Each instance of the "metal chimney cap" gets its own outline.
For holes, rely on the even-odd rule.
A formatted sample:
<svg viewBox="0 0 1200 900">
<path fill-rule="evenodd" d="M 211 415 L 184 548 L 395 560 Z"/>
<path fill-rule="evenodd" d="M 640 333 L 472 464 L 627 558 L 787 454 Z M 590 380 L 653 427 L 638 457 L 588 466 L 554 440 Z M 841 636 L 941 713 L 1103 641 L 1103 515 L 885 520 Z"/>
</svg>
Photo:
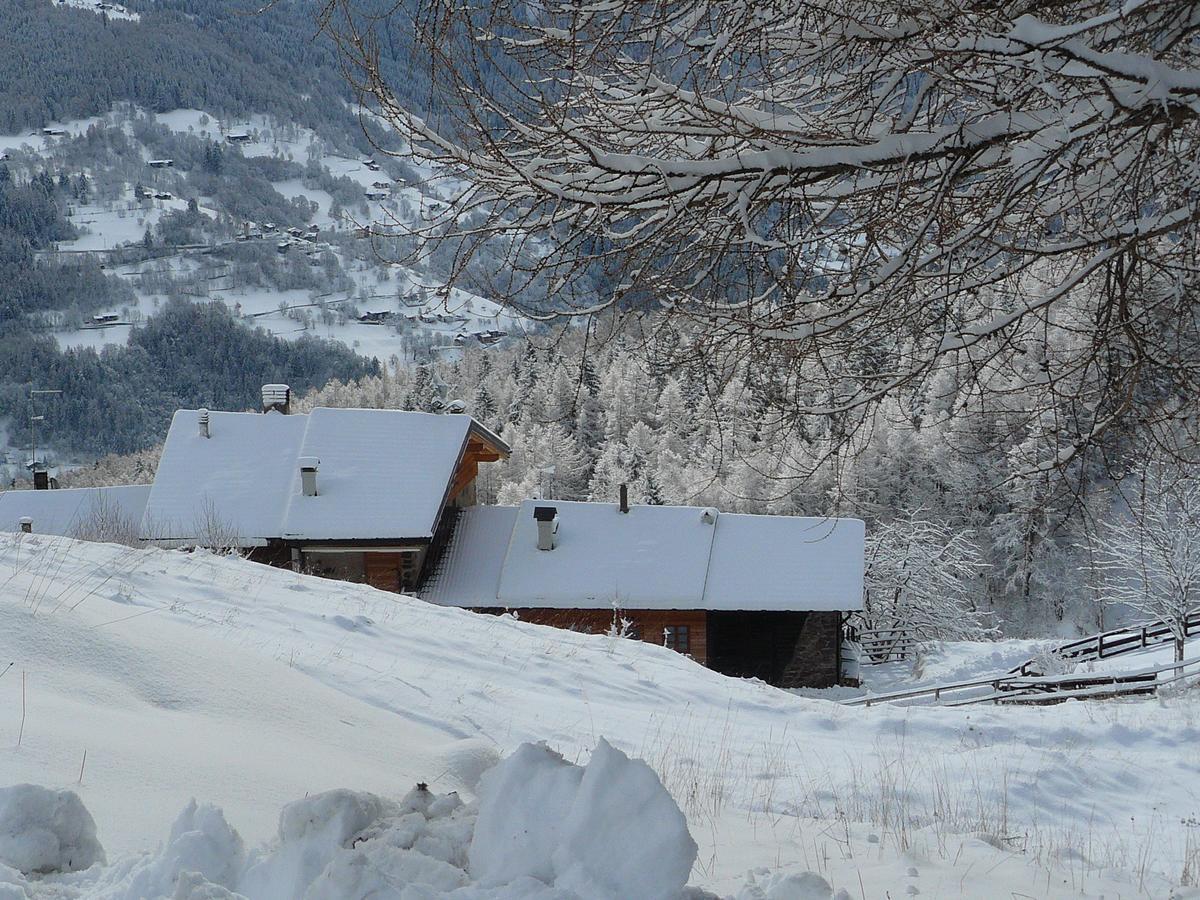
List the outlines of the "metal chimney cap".
<svg viewBox="0 0 1200 900">
<path fill-rule="evenodd" d="M 318 469 L 320 462 L 319 458 L 315 457 L 299 457 L 298 462 L 299 468 L 303 471 L 315 471 Z"/>
<path fill-rule="evenodd" d="M 19 524 L 24 525 L 31 525 L 33 521 L 32 517 L 28 516 L 23 516 L 18 519 Z"/>
<path fill-rule="evenodd" d="M 548 522 L 556 519 L 557 511 L 556 507 L 550 506 L 535 506 L 533 510 L 533 516 L 535 520 L 540 522 L 544 521 Z"/>
</svg>

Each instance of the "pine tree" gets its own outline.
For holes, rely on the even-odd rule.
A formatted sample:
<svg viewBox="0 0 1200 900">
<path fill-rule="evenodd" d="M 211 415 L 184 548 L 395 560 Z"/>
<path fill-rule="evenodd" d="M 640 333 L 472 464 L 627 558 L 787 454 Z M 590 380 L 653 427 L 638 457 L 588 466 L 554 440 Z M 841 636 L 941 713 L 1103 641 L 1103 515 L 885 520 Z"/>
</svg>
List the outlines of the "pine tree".
<svg viewBox="0 0 1200 900">
<path fill-rule="evenodd" d="M 480 383 L 476 390 L 472 408 L 474 417 L 484 424 L 490 427 L 496 414 L 497 409 L 495 401 L 485 384 Z"/>
</svg>

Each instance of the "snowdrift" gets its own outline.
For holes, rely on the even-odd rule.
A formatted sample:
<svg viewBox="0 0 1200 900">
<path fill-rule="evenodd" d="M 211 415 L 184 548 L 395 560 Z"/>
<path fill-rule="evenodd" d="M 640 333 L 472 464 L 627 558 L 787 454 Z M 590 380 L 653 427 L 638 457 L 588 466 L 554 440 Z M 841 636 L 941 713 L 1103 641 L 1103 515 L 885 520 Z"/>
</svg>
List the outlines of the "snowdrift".
<svg viewBox="0 0 1200 900">
<path fill-rule="evenodd" d="M 173 824 L 167 842 L 156 852 L 133 857 L 106 870 L 94 822 L 75 793 L 24 785 L 0 792 L 0 864 L 11 867 L 5 881 L 21 897 L 43 893 L 100 900 L 211 900 L 236 897 L 251 900 L 413 900 L 436 897 L 508 900 L 675 900 L 682 896 L 698 850 L 682 813 L 649 767 L 601 741 L 586 767 L 575 766 L 543 746 L 525 745 L 485 774 L 477 804 L 465 805 L 456 792 L 439 796 L 420 783 L 399 801 L 342 788 L 291 802 L 281 812 L 276 840 L 250 854 L 219 808 L 190 801 Z M 81 870 L 84 875 L 64 881 L 53 876 Z"/>
</svg>

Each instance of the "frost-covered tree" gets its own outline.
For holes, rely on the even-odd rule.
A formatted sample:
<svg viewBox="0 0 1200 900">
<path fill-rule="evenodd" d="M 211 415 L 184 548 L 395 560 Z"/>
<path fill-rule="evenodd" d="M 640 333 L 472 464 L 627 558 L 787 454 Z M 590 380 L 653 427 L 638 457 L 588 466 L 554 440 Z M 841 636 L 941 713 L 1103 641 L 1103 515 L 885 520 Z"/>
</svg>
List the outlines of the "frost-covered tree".
<svg viewBox="0 0 1200 900">
<path fill-rule="evenodd" d="M 1193 0 L 978 3 L 818 0 L 713 4 L 701 0 L 515 3 L 439 0 L 393 8 L 428 68 L 437 114 L 415 113 L 380 57 L 394 25 L 367 0 L 327 0 L 323 19 L 353 77 L 417 153 L 459 171 L 470 186 L 430 232 L 466 255 L 495 236 L 538 236 L 541 251 L 499 266 L 494 292 L 540 317 L 658 308 L 675 333 L 647 350 L 680 366 L 697 361 L 727 376 L 748 360 L 777 382 L 764 396 L 797 427 L 809 416 L 824 417 L 844 439 L 872 426 L 874 409 L 887 396 L 911 397 L 948 373 L 980 403 L 1006 403 L 1037 431 L 1039 465 L 1060 471 L 1116 428 L 1142 429 L 1195 412 L 1200 392 L 1200 336 L 1195 309 L 1200 201 L 1194 188 L 1200 119 L 1200 4 Z M 534 302 L 526 287 L 549 277 L 554 290 Z"/>
<path fill-rule="evenodd" d="M 929 520 L 919 509 L 888 522 L 876 524 L 869 530 L 866 558 L 866 590 L 864 615 L 873 627 L 910 630 L 919 641 L 977 639 L 991 632 L 989 617 L 979 609 L 983 589 L 979 580 L 984 568 L 977 544 L 967 530 L 948 522 Z"/>
<path fill-rule="evenodd" d="M 1200 481 L 1160 463 L 1134 473 L 1121 483 L 1126 507 L 1113 512 L 1096 539 L 1096 566 L 1109 602 L 1120 604 L 1164 622 L 1172 632 L 1176 662 L 1184 658 L 1186 634 L 1185 625 L 1189 613 L 1200 608 Z"/>
</svg>

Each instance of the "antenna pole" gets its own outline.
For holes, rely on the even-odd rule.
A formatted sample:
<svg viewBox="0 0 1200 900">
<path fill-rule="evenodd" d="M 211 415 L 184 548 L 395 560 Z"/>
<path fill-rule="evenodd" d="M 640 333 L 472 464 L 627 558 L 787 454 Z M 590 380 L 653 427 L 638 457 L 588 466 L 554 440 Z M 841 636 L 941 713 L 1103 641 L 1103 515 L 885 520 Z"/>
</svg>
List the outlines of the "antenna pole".
<svg viewBox="0 0 1200 900">
<path fill-rule="evenodd" d="M 36 396 L 53 395 L 60 395 L 64 392 L 60 389 L 35 389 L 31 388 L 30 393 L 31 406 L 30 417 L 32 452 L 32 465 L 35 470 L 37 466 L 37 445 L 36 422 L 44 420 L 44 416 L 36 415 L 33 402 Z"/>
</svg>

